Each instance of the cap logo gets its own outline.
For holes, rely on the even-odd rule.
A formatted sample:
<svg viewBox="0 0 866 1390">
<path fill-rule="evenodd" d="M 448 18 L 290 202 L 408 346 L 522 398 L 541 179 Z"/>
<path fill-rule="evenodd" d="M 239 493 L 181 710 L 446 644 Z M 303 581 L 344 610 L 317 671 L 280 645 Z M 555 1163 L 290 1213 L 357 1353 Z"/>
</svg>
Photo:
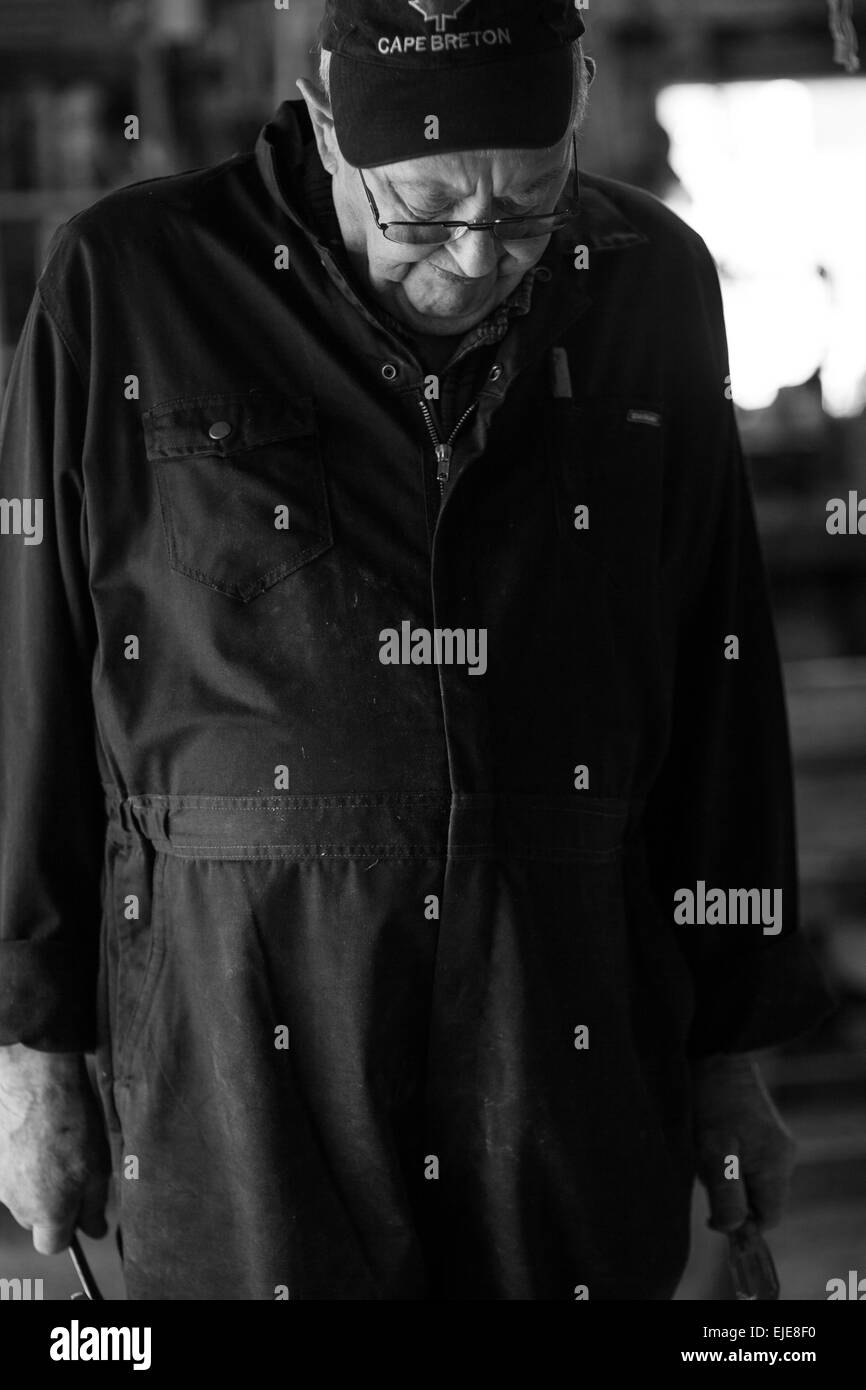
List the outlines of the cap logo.
<svg viewBox="0 0 866 1390">
<path fill-rule="evenodd" d="M 456 53 L 462 49 L 491 49 L 512 41 L 512 31 L 508 29 L 463 29 L 456 33 L 450 33 L 445 25 L 453 24 L 471 0 L 409 0 L 409 8 L 424 16 L 424 23 L 436 26 L 431 32 L 382 35 L 376 46 L 383 57 L 391 57 L 396 53 Z"/>
<path fill-rule="evenodd" d="M 468 5 L 469 0 L 409 0 L 410 6 L 418 11 L 427 23 L 434 21 L 436 33 L 444 33 L 448 22 L 456 20 L 461 11 Z"/>
<path fill-rule="evenodd" d="M 446 26 L 455 21 L 471 0 L 408 0 L 409 6 L 422 15 L 426 23 L 434 23 L 434 31 L 420 34 L 381 36 L 377 44 L 378 51 L 385 56 L 428 53 L 454 52 L 467 49 L 508 45 L 512 43 L 510 29 L 501 27 L 478 30 L 465 30 L 454 33 L 447 31 Z"/>
</svg>

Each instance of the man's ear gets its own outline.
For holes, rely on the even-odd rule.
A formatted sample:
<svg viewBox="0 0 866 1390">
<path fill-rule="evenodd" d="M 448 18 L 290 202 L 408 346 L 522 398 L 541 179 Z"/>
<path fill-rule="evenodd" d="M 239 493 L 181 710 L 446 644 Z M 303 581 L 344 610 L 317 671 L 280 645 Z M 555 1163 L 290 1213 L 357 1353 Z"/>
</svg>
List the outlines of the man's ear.
<svg viewBox="0 0 866 1390">
<path fill-rule="evenodd" d="M 325 168 L 332 176 L 336 174 L 338 167 L 338 147 L 330 105 L 323 92 L 306 79 L 297 79 L 296 84 L 305 100 L 312 123 L 320 159 Z"/>
</svg>

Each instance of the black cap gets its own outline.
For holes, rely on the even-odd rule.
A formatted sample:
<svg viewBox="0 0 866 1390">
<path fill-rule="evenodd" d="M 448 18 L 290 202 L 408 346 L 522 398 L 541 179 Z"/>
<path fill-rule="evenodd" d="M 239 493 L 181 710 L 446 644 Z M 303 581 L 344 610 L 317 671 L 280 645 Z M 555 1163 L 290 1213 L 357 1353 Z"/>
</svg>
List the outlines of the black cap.
<svg viewBox="0 0 866 1390">
<path fill-rule="evenodd" d="M 328 0 L 320 32 L 322 47 L 332 53 L 330 72 L 331 100 L 337 138 L 345 159 L 354 166 L 368 167 L 436 154 L 483 148 L 548 148 L 566 135 L 572 111 L 574 75 L 573 45 L 586 30 L 574 0 Z"/>
</svg>

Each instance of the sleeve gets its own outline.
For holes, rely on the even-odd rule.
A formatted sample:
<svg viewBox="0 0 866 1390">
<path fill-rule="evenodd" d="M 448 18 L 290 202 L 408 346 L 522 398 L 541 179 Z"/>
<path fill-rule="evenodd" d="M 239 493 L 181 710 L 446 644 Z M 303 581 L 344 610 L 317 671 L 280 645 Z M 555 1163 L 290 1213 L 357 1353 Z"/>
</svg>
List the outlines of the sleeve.
<svg viewBox="0 0 866 1390">
<path fill-rule="evenodd" d="M 795 810 L 787 714 L 768 585 L 733 406 L 725 398 L 727 347 L 717 273 L 705 248 L 699 264 L 698 332 L 689 400 L 681 402 L 678 467 L 694 478 L 688 503 L 679 502 L 678 523 L 684 534 L 678 572 L 682 597 L 672 676 L 672 712 L 668 752 L 645 805 L 644 836 L 650 878 L 665 921 L 670 922 L 693 978 L 696 1004 L 689 1046 L 691 1056 L 746 1052 L 780 1044 L 812 1027 L 835 1005 L 799 927 Z M 730 921 L 731 890 L 769 890 L 766 907 L 780 908 L 780 919 L 755 923 L 750 907 L 747 923 Z M 718 908 L 708 907 L 705 921 L 677 922 L 675 896 L 683 889 L 693 892 L 697 917 L 700 893 L 720 888 L 725 898 L 724 918 L 713 921 Z"/>
<path fill-rule="evenodd" d="M 79 368 L 37 289 L 12 365 L 0 419 L 0 490 L 4 524 L 0 536 L 0 625 L 3 653 L 0 669 L 0 1045 L 19 1043 L 44 1051 L 88 1051 L 94 1046 L 105 812 L 97 762 L 90 680 L 97 633 L 88 584 L 87 514 L 81 462 L 88 396 Z"/>
</svg>

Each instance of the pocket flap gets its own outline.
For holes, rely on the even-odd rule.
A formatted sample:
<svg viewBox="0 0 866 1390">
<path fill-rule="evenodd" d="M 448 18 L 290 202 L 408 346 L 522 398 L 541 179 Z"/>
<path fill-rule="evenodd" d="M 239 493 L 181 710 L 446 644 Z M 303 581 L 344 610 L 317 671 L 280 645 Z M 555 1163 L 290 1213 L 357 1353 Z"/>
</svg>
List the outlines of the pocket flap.
<svg viewBox="0 0 866 1390">
<path fill-rule="evenodd" d="M 176 459 L 201 456 L 227 456 L 272 442 L 314 433 L 316 426 L 312 399 L 308 397 L 286 398 L 261 392 L 247 392 L 188 397 L 159 405 L 141 415 L 147 454 L 150 459 Z"/>
<path fill-rule="evenodd" d="M 170 567 L 182 575 L 246 603 L 332 547 L 333 539 L 315 412 L 312 397 L 283 397 L 275 392 L 254 390 L 180 398 L 158 405 L 142 415 L 148 457 L 159 493 Z"/>
</svg>

